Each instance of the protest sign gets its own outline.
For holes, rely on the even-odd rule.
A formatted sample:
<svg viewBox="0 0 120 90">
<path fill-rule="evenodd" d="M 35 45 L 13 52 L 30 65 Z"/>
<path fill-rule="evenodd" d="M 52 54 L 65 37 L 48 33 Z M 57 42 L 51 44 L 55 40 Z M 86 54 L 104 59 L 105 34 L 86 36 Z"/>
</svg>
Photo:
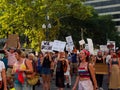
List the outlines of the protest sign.
<svg viewBox="0 0 120 90">
<path fill-rule="evenodd" d="M 66 39 L 67 43 L 66 48 L 66 50 L 71 52 L 73 50 L 74 44 L 72 38 L 72 36 L 67 36 Z"/>
<path fill-rule="evenodd" d="M 61 41 L 57 40 L 54 40 L 52 48 L 52 50 L 59 51 L 64 51 L 64 50 L 66 43 L 66 42 Z"/>
<path fill-rule="evenodd" d="M 98 63 L 100 64 L 95 64 L 95 73 L 98 74 L 108 74 L 108 66 L 106 64 L 102 64 Z"/>
<path fill-rule="evenodd" d="M 100 50 L 103 51 L 108 51 L 107 45 L 100 45 Z"/>
<path fill-rule="evenodd" d="M 87 37 L 88 44 L 88 48 L 90 53 L 93 54 L 94 54 L 94 49 L 92 39 L 88 38 Z"/>
<path fill-rule="evenodd" d="M 66 46 L 66 51 L 71 52 L 72 52 L 74 46 L 69 46 L 67 43 Z"/>
<path fill-rule="evenodd" d="M 12 35 L 8 35 L 7 46 L 8 48 L 12 47 L 17 48 L 18 40 L 18 35 L 16 34 L 10 34 Z"/>
<path fill-rule="evenodd" d="M 85 44 L 85 41 L 84 40 L 80 40 L 79 43 L 81 45 Z"/>
<path fill-rule="evenodd" d="M 41 46 L 41 51 L 48 52 L 52 52 L 52 48 L 53 42 L 47 41 L 42 41 Z"/>
</svg>

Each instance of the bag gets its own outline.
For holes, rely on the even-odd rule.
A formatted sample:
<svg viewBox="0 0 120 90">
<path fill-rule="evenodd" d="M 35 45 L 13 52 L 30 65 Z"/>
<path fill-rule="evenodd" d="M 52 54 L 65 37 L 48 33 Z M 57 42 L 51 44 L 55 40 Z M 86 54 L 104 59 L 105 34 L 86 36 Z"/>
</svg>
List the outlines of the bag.
<svg viewBox="0 0 120 90">
<path fill-rule="evenodd" d="M 39 75 L 35 73 L 37 72 L 35 72 L 36 70 L 35 66 L 36 68 L 35 63 L 33 60 L 32 64 L 33 70 L 34 72 L 31 74 L 26 75 L 27 77 L 27 82 L 29 85 L 33 85 L 37 84 L 37 83 L 39 80 Z M 25 64 L 28 69 L 26 62 L 26 59 L 25 61 Z"/>
<path fill-rule="evenodd" d="M 42 68 L 42 66 L 40 62 L 40 59 L 38 59 L 38 63 L 36 67 L 37 71 L 37 73 L 41 74 Z"/>
<path fill-rule="evenodd" d="M 24 73 L 20 72 L 18 74 L 18 80 L 22 85 L 24 83 L 24 79 L 23 74 Z"/>
<path fill-rule="evenodd" d="M 27 78 L 27 83 L 30 85 L 36 85 L 39 80 L 39 75 L 33 75 L 35 76 L 31 78 Z"/>
</svg>

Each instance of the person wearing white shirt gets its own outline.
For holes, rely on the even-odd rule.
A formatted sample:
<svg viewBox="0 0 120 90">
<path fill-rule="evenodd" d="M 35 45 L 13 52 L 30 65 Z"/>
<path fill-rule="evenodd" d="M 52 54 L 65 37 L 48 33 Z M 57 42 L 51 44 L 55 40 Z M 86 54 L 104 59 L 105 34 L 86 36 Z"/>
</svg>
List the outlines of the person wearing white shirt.
<svg viewBox="0 0 120 90">
<path fill-rule="evenodd" d="M 6 82 L 7 82 L 6 78 L 5 67 L 4 63 L 1 61 L 0 62 L 0 90 L 7 90 L 7 86 Z"/>
</svg>

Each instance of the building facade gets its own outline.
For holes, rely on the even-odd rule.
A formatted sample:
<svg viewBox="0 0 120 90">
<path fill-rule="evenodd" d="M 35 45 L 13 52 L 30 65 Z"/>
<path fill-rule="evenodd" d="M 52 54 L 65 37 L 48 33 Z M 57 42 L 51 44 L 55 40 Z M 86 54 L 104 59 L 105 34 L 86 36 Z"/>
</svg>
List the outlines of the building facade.
<svg viewBox="0 0 120 90">
<path fill-rule="evenodd" d="M 115 23 L 118 30 L 119 32 L 120 30 L 120 0 L 86 0 L 85 4 L 93 6 L 96 11 L 97 11 L 99 15 L 112 15 L 113 16 L 113 20 Z"/>
</svg>

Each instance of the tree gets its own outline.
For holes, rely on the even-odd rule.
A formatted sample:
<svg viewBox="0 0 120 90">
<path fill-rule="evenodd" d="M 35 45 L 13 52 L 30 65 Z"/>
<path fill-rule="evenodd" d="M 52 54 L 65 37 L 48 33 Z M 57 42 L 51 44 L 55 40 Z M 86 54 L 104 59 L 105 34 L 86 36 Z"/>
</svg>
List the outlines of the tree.
<svg viewBox="0 0 120 90">
<path fill-rule="evenodd" d="M 22 36 L 28 38 L 29 42 L 29 44 L 25 44 L 23 45 L 27 48 L 28 47 L 38 50 L 40 50 L 40 47 L 41 41 L 45 39 L 45 33 L 41 27 L 43 23 L 47 23 L 46 19 L 45 18 L 48 14 L 50 17 L 50 21 L 52 25 L 52 27 L 49 34 L 50 34 L 51 41 L 52 40 L 56 38 L 56 37 L 59 33 L 60 27 L 61 25 L 60 20 L 65 17 L 71 16 L 77 18 L 81 19 L 79 20 L 84 20 L 89 17 L 92 16 L 91 9 L 92 8 L 88 6 L 84 6 L 82 3 L 84 0 L 46 0 L 2 0 L 0 4 L 0 34 L 1 34 L 0 38 L 8 37 L 7 36 L 7 34 L 11 34 L 16 33 L 20 35 L 22 38 Z"/>
<path fill-rule="evenodd" d="M 119 41 L 118 43 L 119 39 L 119 34 L 116 28 L 115 29 L 115 24 L 113 20 L 112 22 L 112 16 L 108 15 L 103 15 L 105 16 L 94 16 L 85 21 L 85 26 L 87 30 L 87 33 L 86 33 L 88 37 L 92 38 L 95 45 L 96 44 L 103 44 L 103 45 L 107 44 L 107 40 L 111 40 L 116 41 L 116 42 L 118 46 Z"/>
<path fill-rule="evenodd" d="M 92 38 L 93 42 L 95 45 L 100 44 L 106 45 L 104 44 L 106 44 L 108 39 L 111 40 L 116 41 L 117 45 L 119 44 L 119 34 L 116 28 L 115 29 L 115 24 L 112 20 L 112 16 L 104 15 L 106 16 L 100 16 L 96 13 L 94 9 L 92 11 L 92 15 L 94 15 L 84 20 L 81 20 L 77 18 L 71 16 L 67 17 L 61 19 L 61 24 L 62 24 L 60 28 L 60 32 L 58 36 L 59 39 L 64 40 L 65 40 L 65 37 L 71 35 L 72 35 L 74 42 L 77 47 L 79 47 L 79 45 L 78 41 L 81 40 L 81 28 L 84 29 L 84 39 L 86 42 L 86 38 Z"/>
</svg>

